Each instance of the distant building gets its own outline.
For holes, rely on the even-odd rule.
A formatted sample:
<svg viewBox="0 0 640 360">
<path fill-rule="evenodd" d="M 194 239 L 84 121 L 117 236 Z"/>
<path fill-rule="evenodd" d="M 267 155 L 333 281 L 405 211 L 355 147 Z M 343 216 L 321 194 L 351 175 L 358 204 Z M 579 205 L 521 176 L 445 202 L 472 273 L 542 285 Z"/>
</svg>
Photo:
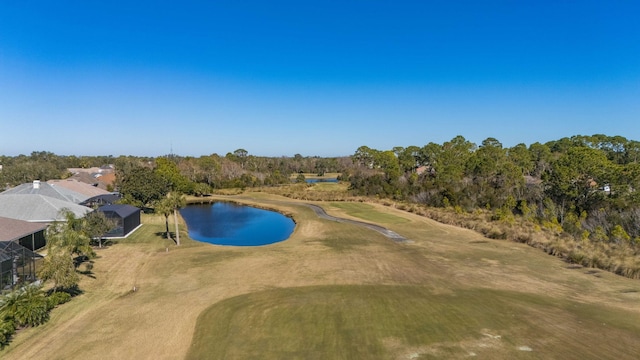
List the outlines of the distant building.
<svg viewBox="0 0 640 360">
<path fill-rule="evenodd" d="M 109 194 L 109 192 L 105 190 L 91 184 L 84 182 L 79 181 L 75 179 L 69 178 L 70 179 L 58 180 L 50 180 L 46 183 L 51 185 L 55 188 L 62 188 L 73 191 L 80 194 L 84 195 L 88 197 L 92 197 L 100 195 Z"/>
</svg>

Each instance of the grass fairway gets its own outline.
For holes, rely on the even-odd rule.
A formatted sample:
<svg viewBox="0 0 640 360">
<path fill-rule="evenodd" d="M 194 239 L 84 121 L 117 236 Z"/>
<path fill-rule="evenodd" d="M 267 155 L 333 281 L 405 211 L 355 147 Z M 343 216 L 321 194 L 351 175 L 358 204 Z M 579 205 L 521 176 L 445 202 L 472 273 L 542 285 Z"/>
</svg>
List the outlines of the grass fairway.
<svg viewBox="0 0 640 360">
<path fill-rule="evenodd" d="M 576 329 L 603 326 L 596 314 L 608 310 L 597 306 L 590 309 L 581 304 L 565 302 L 555 302 L 543 297 L 493 290 L 473 290 L 459 291 L 449 294 L 435 294 L 424 287 L 414 286 L 363 286 L 354 285 L 310 287 L 272 290 L 234 297 L 211 306 L 199 317 L 193 342 L 187 359 L 363 359 L 420 358 L 463 358 L 473 356 L 490 359 L 539 358 L 572 358 L 581 353 L 589 352 L 605 354 L 613 358 L 629 356 L 630 347 L 612 346 L 606 349 L 595 347 L 587 341 L 566 343 L 565 339 L 573 337 Z M 607 335 L 638 351 L 638 345 L 632 342 L 640 327 L 618 313 L 608 319 L 615 324 L 613 332 Z M 562 325 L 552 330 L 540 325 L 539 314 L 547 314 Z M 599 333 L 583 334 L 586 339 Z"/>
<path fill-rule="evenodd" d="M 385 212 L 375 210 L 373 205 L 351 202 L 334 202 L 329 206 L 332 208 L 341 210 L 341 213 L 346 214 L 359 219 L 378 224 L 386 225 L 408 223 L 409 221 L 405 218 Z"/>
<path fill-rule="evenodd" d="M 344 216 L 378 223 L 409 238 L 412 243 L 398 244 L 376 232 L 359 226 L 319 219 L 311 209 L 294 200 L 263 193 L 213 197 L 275 208 L 293 216 L 298 226 L 288 241 L 261 247 L 225 247 L 193 242 L 182 227 L 182 247 L 162 238 L 165 218 L 143 216 L 143 226 L 132 236 L 97 252 L 92 277 L 84 277 L 80 285 L 85 293 L 53 310 L 49 323 L 20 331 L 0 354 L 3 359 L 174 359 L 195 358 L 218 359 L 427 359 L 431 358 L 530 359 L 636 359 L 640 349 L 640 282 L 600 271 L 573 267 L 526 245 L 486 239 L 474 232 L 440 224 L 413 214 L 373 204 L 316 203 L 335 216 Z"/>
</svg>

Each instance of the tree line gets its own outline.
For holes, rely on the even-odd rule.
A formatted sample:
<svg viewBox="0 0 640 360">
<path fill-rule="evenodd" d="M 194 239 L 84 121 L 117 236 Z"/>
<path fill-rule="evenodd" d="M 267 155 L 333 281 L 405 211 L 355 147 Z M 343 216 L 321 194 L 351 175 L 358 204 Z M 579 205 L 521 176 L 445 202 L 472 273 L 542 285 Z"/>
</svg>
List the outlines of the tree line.
<svg viewBox="0 0 640 360">
<path fill-rule="evenodd" d="M 116 159 L 116 187 L 124 196 L 127 203 L 143 207 L 161 199 L 170 192 L 201 196 L 207 194 L 216 189 L 235 188 L 246 188 L 262 186 L 273 186 L 291 183 L 292 175 L 303 173 L 315 173 L 320 175 L 329 172 L 342 172 L 352 166 L 351 159 L 347 157 L 336 158 L 304 157 L 298 154 L 292 157 L 264 157 L 251 155 L 245 150 L 239 149 L 224 156 L 214 154 L 198 157 L 185 157 L 174 155 L 166 155 L 150 161 L 134 157 L 125 157 Z"/>
<path fill-rule="evenodd" d="M 216 189 L 257 187 L 289 184 L 296 174 L 335 172 L 341 173 L 341 180 L 349 181 L 352 195 L 385 197 L 396 200 L 436 207 L 452 207 L 468 213 L 478 208 L 494 211 L 496 217 L 520 216 L 535 221 L 546 227 L 559 229 L 578 238 L 602 241 L 633 243 L 640 234 L 640 142 L 621 137 L 597 134 L 590 136 L 578 135 L 544 143 L 520 144 L 506 148 L 496 138 L 487 138 L 478 145 L 459 135 L 441 144 L 431 142 L 422 146 L 398 146 L 386 151 L 360 146 L 352 156 L 325 158 L 315 156 L 271 157 L 256 156 L 241 148 L 222 156 L 214 154 L 197 157 L 185 157 L 171 154 L 155 158 L 128 156 L 112 157 L 58 156 L 48 152 L 34 152 L 30 156 L 0 157 L 3 168 L 0 172 L 0 181 L 8 186 L 37 179 L 43 180 L 67 176 L 66 167 L 83 167 L 116 164 L 116 188 L 124 197 L 125 202 L 141 207 L 153 207 L 170 193 L 205 195 Z"/>
<path fill-rule="evenodd" d="M 0 155 L 0 188 L 6 188 L 37 180 L 63 179 L 73 175 L 68 172 L 67 168 L 81 168 L 98 167 L 109 164 L 115 164 L 120 180 L 129 176 L 132 172 L 144 176 L 148 175 L 143 169 L 155 170 L 158 166 L 162 168 L 155 172 L 164 176 L 174 186 L 178 186 L 181 192 L 195 195 L 204 193 L 213 189 L 278 185 L 288 183 L 291 174 L 306 173 L 323 174 L 327 172 L 340 172 L 352 165 L 349 157 L 324 158 L 316 156 L 303 156 L 297 153 L 293 156 L 271 157 L 251 155 L 247 150 L 238 149 L 223 156 L 214 153 L 198 157 L 182 156 L 172 154 L 155 157 L 123 156 L 64 156 L 45 151 L 35 151 L 28 155 L 8 156 Z"/>
<path fill-rule="evenodd" d="M 423 146 L 394 147 L 390 150 L 377 150 L 362 145 L 352 156 L 354 165 L 348 175 L 353 193 L 359 195 L 374 195 L 436 207 L 454 207 L 467 213 L 479 208 L 492 210 L 496 217 L 520 216 L 537 221 L 544 226 L 553 227 L 584 240 L 634 244 L 640 240 L 640 143 L 620 136 L 597 135 L 588 136 L 573 136 L 545 143 L 519 144 L 509 148 L 505 147 L 495 138 L 486 138 L 479 146 L 459 135 L 443 144 L 429 143 Z"/>
<path fill-rule="evenodd" d="M 83 168 L 98 167 L 108 164 L 113 164 L 116 158 L 112 156 L 62 156 L 46 151 L 35 151 L 28 155 L 8 156 L 0 154 L 0 189 L 6 188 L 37 180 L 45 181 L 53 179 L 62 179 L 71 176 L 67 169 L 70 168 Z"/>
</svg>

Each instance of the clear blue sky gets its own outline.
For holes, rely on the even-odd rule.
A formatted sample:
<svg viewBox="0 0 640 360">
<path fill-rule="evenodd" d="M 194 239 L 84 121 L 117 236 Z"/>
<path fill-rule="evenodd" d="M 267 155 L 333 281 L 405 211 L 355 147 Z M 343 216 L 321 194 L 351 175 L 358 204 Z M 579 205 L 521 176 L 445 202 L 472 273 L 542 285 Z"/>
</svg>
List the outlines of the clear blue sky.
<svg viewBox="0 0 640 360">
<path fill-rule="evenodd" d="M 157 156 L 169 153 L 194 156 L 228 153 L 243 147 L 252 155 L 279 156 L 327 156 L 352 155 L 361 144 L 380 149 L 447 141 L 459 134 L 478 144 L 487 137 L 495 137 L 506 146 L 553 140 L 566 136 L 602 133 L 640 140 L 640 1 L 425 1 L 328 0 L 290 1 L 25 1 L 0 0 L 0 154 L 9 155 L 45 150 L 62 155 L 140 155 Z"/>
</svg>

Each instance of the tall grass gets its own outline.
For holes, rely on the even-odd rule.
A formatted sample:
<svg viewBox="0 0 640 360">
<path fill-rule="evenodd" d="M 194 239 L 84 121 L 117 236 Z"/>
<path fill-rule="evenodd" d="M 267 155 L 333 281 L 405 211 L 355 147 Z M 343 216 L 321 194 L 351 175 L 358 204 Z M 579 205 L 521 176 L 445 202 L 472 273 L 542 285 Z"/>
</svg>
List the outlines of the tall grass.
<svg viewBox="0 0 640 360">
<path fill-rule="evenodd" d="M 387 200 L 380 203 L 428 217 L 439 222 L 469 229 L 476 231 L 489 238 L 506 240 L 523 243 L 542 250 L 549 254 L 563 259 L 568 262 L 591 268 L 597 268 L 615 273 L 619 275 L 635 279 L 640 279 L 640 257 L 637 249 L 628 243 L 599 242 L 586 240 L 581 241 L 568 234 L 562 232 L 562 228 L 558 226 L 539 226 L 532 221 L 517 217 L 511 218 L 507 221 L 496 219 L 491 211 L 479 209 L 470 213 L 460 211 L 454 208 L 429 208 L 414 204 L 410 205 L 391 203 Z"/>
</svg>

